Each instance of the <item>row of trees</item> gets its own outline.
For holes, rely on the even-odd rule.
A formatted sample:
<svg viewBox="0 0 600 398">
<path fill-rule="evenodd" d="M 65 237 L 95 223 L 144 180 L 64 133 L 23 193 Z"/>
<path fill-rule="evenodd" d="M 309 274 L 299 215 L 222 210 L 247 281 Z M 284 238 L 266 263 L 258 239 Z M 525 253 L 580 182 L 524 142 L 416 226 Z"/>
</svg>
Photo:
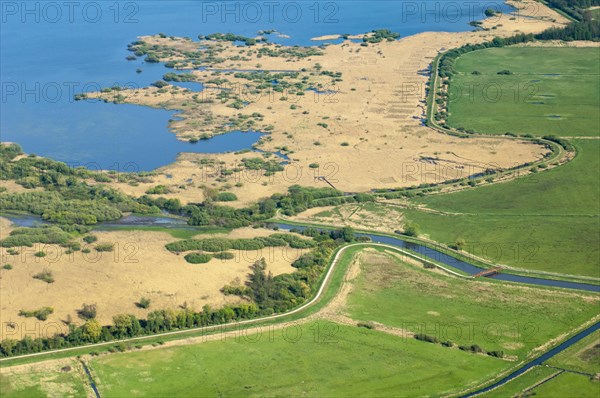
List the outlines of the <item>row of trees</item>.
<svg viewBox="0 0 600 398">
<path fill-rule="evenodd" d="M 310 254 L 310 261 L 298 259 L 294 264 L 299 270 L 291 274 L 284 274 L 274 277 L 266 268 L 266 263 L 263 258 L 252 265 L 248 283 L 228 292 L 244 296 L 253 302 L 213 309 L 206 304 L 198 313 L 189 308 L 177 310 L 158 310 L 150 312 L 144 321 L 129 314 L 114 315 L 112 325 L 101 325 L 96 319 L 96 310 L 94 305 L 85 305 L 79 314 L 87 321 L 80 326 L 69 324 L 69 333 L 34 339 L 28 336 L 21 340 L 8 339 L 0 342 L 0 356 L 4 357 L 20 355 L 93 343 L 104 342 L 168 331 L 223 324 L 236 320 L 250 319 L 275 313 L 284 312 L 305 302 L 314 292 L 326 266 L 336 248 L 345 243 L 355 240 L 354 231 L 350 228 L 328 231 L 310 228 L 303 231 L 304 235 L 313 237 L 316 246 Z"/>
<path fill-rule="evenodd" d="M 134 315 L 126 314 L 117 315 L 113 317 L 113 325 L 103 325 L 95 318 L 89 319 L 81 325 L 70 324 L 68 333 L 49 337 L 34 338 L 27 336 L 21 340 L 7 339 L 0 342 L 0 357 L 7 357 L 63 348 L 74 347 L 89 343 L 108 342 L 115 340 L 153 334 L 155 333 L 221 324 L 237 320 L 254 318 L 258 312 L 257 305 L 250 303 L 228 306 L 215 310 L 211 309 L 210 306 L 204 306 L 202 311 L 196 312 L 190 309 L 170 310 L 159 310 L 150 312 L 145 320 L 139 320 Z"/>
</svg>

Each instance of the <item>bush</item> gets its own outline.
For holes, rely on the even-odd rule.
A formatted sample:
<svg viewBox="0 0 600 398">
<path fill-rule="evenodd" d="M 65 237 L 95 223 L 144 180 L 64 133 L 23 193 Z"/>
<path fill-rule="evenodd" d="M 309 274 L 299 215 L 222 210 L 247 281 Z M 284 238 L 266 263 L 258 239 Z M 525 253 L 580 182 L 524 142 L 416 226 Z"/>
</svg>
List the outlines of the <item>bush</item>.
<svg viewBox="0 0 600 398">
<path fill-rule="evenodd" d="M 504 355 L 503 351 L 490 351 L 492 352 L 488 352 L 488 355 L 493 357 L 502 358 L 504 357 Z"/>
<path fill-rule="evenodd" d="M 425 334 L 415 334 L 414 337 L 416 339 L 422 341 L 433 343 L 438 343 L 439 341 L 439 339 L 438 338 L 434 336 L 430 336 Z"/>
<path fill-rule="evenodd" d="M 375 326 L 373 324 L 369 323 L 362 322 L 358 322 L 357 325 L 359 327 L 369 329 L 375 329 Z"/>
<path fill-rule="evenodd" d="M 10 270 L 14 268 L 13 267 L 11 264 L 6 264 L 1 267 L 6 270 Z"/>
<path fill-rule="evenodd" d="M 235 201 L 238 199 L 236 195 L 232 193 L 228 192 L 222 192 L 218 194 L 216 198 L 216 201 L 224 202 Z"/>
<path fill-rule="evenodd" d="M 46 253 L 42 251 L 39 251 L 34 254 L 35 257 L 39 257 L 39 258 L 47 256 L 46 255 Z"/>
<path fill-rule="evenodd" d="M 110 243 L 103 243 L 95 246 L 95 250 L 98 252 L 112 252 L 114 249 L 114 244 Z"/>
<path fill-rule="evenodd" d="M 413 222 L 410 222 L 410 221 L 405 224 L 404 229 L 402 233 L 407 236 L 416 237 L 418 236 L 420 232 L 419 229 L 419 225 Z"/>
<path fill-rule="evenodd" d="M 218 259 L 225 260 L 233 259 L 236 256 L 232 253 L 228 252 L 221 252 L 213 254 L 213 257 Z"/>
<path fill-rule="evenodd" d="M 161 195 L 166 194 L 171 192 L 169 188 L 168 188 L 164 185 L 157 185 L 157 186 L 150 188 L 144 193 L 149 194 L 157 194 Z"/>
<path fill-rule="evenodd" d="M 97 314 L 97 305 L 95 304 L 83 304 L 82 308 L 78 311 L 78 315 L 82 318 L 88 320 L 95 318 Z"/>
<path fill-rule="evenodd" d="M 10 235 L 1 241 L 0 242 L 0 247 L 18 247 L 23 246 L 32 247 L 34 243 L 53 244 L 66 245 L 71 238 L 71 235 L 57 227 L 51 226 L 43 226 L 45 227 L 25 228 L 17 228 L 10 232 Z"/>
<path fill-rule="evenodd" d="M 150 304 L 151 304 L 151 300 L 147 298 L 143 297 L 142 297 L 138 303 L 136 303 L 136 306 L 140 308 L 146 309 L 149 308 Z"/>
<path fill-rule="evenodd" d="M 309 166 L 309 168 L 315 169 L 319 167 L 319 163 L 311 163 Z"/>
<path fill-rule="evenodd" d="M 46 270 L 33 276 L 34 280 L 35 279 L 41 280 L 49 284 L 54 282 L 55 280 L 53 277 L 52 272 L 48 270 Z"/>
<path fill-rule="evenodd" d="M 48 316 L 54 312 L 53 308 L 51 307 L 44 307 L 37 310 L 30 311 L 22 310 L 19 313 L 20 316 L 27 317 L 34 317 L 41 321 L 43 321 L 47 320 Z"/>
<path fill-rule="evenodd" d="M 212 255 L 203 253 L 189 253 L 184 257 L 187 262 L 193 264 L 200 264 L 207 263 L 212 259 Z"/>
</svg>

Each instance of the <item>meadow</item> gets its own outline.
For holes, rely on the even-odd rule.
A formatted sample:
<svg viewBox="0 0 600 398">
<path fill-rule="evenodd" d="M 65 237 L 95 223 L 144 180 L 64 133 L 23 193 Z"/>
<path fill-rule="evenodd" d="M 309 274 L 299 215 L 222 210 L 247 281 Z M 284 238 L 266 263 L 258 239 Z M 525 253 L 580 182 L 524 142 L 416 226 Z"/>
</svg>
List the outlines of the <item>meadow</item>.
<svg viewBox="0 0 600 398">
<path fill-rule="evenodd" d="M 49 364 L 39 364 L 29 368 L 16 370 L 10 370 L 6 373 L 0 374 L 0 395 L 4 397 L 23 398 L 39 398 L 52 396 L 57 397 L 88 397 L 89 388 L 84 383 L 85 375 L 81 365 L 74 359 L 72 360 L 64 360 Z"/>
<path fill-rule="evenodd" d="M 457 279 L 402 262 L 381 248 L 357 246 L 344 252 L 321 301 L 312 308 L 280 325 L 265 323 L 257 329 L 235 329 L 232 334 L 218 334 L 150 349 L 139 350 L 123 345 L 126 352 L 84 357 L 103 397 L 132 396 L 202 396 L 213 395 L 236 396 L 310 396 L 389 395 L 391 390 L 404 396 L 447 395 L 480 385 L 513 366 L 515 362 L 450 347 L 424 342 L 408 336 L 346 323 L 328 317 L 329 304 L 339 296 L 348 270 L 359 253 L 365 271 L 356 280 L 346 308 L 356 319 L 377 320 L 388 326 L 397 326 L 398 320 L 420 323 L 458 324 L 497 325 L 487 329 L 487 338 L 481 341 L 480 326 L 475 326 L 475 339 L 467 341 L 456 339 L 458 343 L 478 344 L 488 350 L 502 346 L 509 356 L 522 353 L 576 326 L 595 314 L 592 299 L 584 299 L 578 294 Z M 21 375 L 3 371 L 0 381 L 3 396 L 47 396 L 53 383 L 36 382 Z M 30 374 L 45 372 L 44 380 L 66 379 L 72 396 L 82 396 L 81 389 L 89 389 L 87 380 L 81 372 L 66 373 L 49 362 L 30 365 Z M 522 346 L 508 334 L 496 335 L 496 331 L 513 323 L 537 323 L 538 330 L 520 329 L 518 338 L 526 343 Z M 318 316 L 306 322 L 294 320 L 311 314 Z M 490 344 L 490 340 L 498 342 L 497 346 Z M 366 310 L 368 317 L 360 317 Z M 370 267 L 386 267 L 374 270 Z"/>
<path fill-rule="evenodd" d="M 596 331 L 572 346 L 549 360 L 547 364 L 569 370 L 590 374 L 600 374 L 600 331 Z"/>
<path fill-rule="evenodd" d="M 233 396 L 327 396 L 387 395 L 392 391 L 402 391 L 404 395 L 441 394 L 457 390 L 493 375 L 507 366 L 503 361 L 485 356 L 475 356 L 456 350 L 447 350 L 411 339 L 403 339 L 376 331 L 330 323 L 313 322 L 287 329 L 287 341 L 280 330 L 275 330 L 272 338 L 264 334 L 246 336 L 247 341 L 226 340 L 188 346 L 107 356 L 93 360 L 90 364 L 96 376 L 101 396 L 129 396 L 134 393 L 139 396 L 175 395 L 180 396 L 216 395 Z M 434 364 L 429 359 L 433 357 L 438 358 Z M 434 387 L 429 381 L 434 378 L 436 382 Z"/>
<path fill-rule="evenodd" d="M 512 181 L 446 194 L 434 195 L 418 199 L 418 203 L 446 214 L 411 209 L 405 212 L 406 219 L 417 223 L 430 238 L 446 244 L 453 244 L 462 237 L 466 241 L 465 250 L 496 262 L 521 268 L 595 277 L 600 277 L 597 265 L 600 226 L 598 202 L 600 186 L 600 146 L 598 140 L 573 140 L 578 151 L 576 158 L 565 165 L 548 171 L 528 175 Z"/>
<path fill-rule="evenodd" d="M 406 264 L 392 254 L 379 254 L 363 256 L 360 263 L 360 274 L 353 282 L 353 289 L 348 298 L 346 313 L 354 320 L 365 322 L 374 321 L 412 332 L 426 334 L 437 338 L 439 342 L 450 341 L 455 347 L 477 345 L 487 351 L 502 351 L 508 357 L 523 359 L 535 348 L 585 322 L 597 315 L 598 297 L 557 291 L 497 283 L 484 280 L 464 280 Z"/>
<path fill-rule="evenodd" d="M 600 382 L 591 380 L 589 375 L 600 373 L 600 351 L 597 346 L 600 341 L 600 332 L 597 331 L 547 361 L 541 366 L 537 366 L 515 379 L 481 396 L 491 398 L 513 396 L 530 389 L 535 396 L 546 397 L 563 397 L 567 396 L 588 397 L 597 397 L 600 386 Z M 563 369 L 567 371 L 555 378 L 532 389 L 532 387 Z M 572 372 L 579 372 L 588 374 L 578 374 Z"/>
<path fill-rule="evenodd" d="M 455 65 L 456 75 L 451 79 L 448 124 L 453 127 L 462 127 L 486 134 L 504 134 L 508 132 L 520 134 L 570 136 L 598 136 L 600 129 L 600 117 L 597 110 L 600 106 L 600 81 L 599 77 L 600 63 L 596 48 L 505 47 L 475 51 L 459 57 Z"/>
</svg>

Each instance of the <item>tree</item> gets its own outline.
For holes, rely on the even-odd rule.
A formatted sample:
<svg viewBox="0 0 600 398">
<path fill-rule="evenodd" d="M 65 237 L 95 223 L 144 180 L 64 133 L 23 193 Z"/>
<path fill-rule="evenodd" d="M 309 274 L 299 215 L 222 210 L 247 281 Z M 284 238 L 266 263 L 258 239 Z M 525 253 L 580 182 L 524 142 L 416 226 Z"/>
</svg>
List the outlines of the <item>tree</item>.
<svg viewBox="0 0 600 398">
<path fill-rule="evenodd" d="M 4 354 L 6 356 L 10 356 L 14 353 L 13 352 L 14 347 L 18 344 L 17 340 L 9 339 L 7 339 L 0 342 L 0 348 Z"/>
<path fill-rule="evenodd" d="M 352 227 L 344 227 L 342 230 L 342 238 L 347 242 L 352 242 L 354 239 L 354 231 Z"/>
<path fill-rule="evenodd" d="M 404 232 L 405 235 L 415 237 L 419 235 L 420 233 L 419 229 L 419 225 L 413 222 L 409 221 L 405 223 Z"/>
<path fill-rule="evenodd" d="M 487 17 L 491 17 L 495 15 L 496 13 L 496 11 L 495 10 L 491 8 L 487 8 L 484 13 Z"/>
<path fill-rule="evenodd" d="M 113 317 L 114 329 L 115 329 L 116 337 L 123 338 L 128 336 L 132 326 L 132 320 L 130 316 L 125 314 L 121 314 Z"/>
<path fill-rule="evenodd" d="M 455 246 L 457 250 L 463 250 L 464 246 L 465 246 L 466 242 L 464 238 L 460 237 L 455 242 Z"/>
<path fill-rule="evenodd" d="M 98 321 L 94 319 L 90 319 L 84 323 L 81 328 L 82 328 L 82 334 L 85 339 L 91 342 L 97 342 L 101 336 L 102 330 L 102 326 Z"/>
</svg>

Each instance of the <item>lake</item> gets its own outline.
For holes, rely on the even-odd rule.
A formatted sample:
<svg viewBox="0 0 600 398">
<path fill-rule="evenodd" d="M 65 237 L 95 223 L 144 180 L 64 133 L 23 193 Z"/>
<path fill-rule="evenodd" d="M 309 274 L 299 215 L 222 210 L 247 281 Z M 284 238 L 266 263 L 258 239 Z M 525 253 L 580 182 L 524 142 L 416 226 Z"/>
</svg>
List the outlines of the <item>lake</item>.
<svg viewBox="0 0 600 398">
<path fill-rule="evenodd" d="M 315 45 L 323 43 L 310 41 L 312 37 L 341 33 L 358 34 L 381 28 L 388 28 L 406 36 L 425 31 L 465 31 L 473 29 L 467 22 L 482 19 L 486 7 L 509 13 L 510 7 L 500 2 L 468 1 L 460 2 L 427 0 L 416 2 L 402 1 L 274 2 L 140 1 L 104 2 L 4 1 L 0 3 L 2 8 L 0 62 L 1 77 L 0 128 L 1 140 L 19 143 L 25 151 L 76 165 L 85 165 L 92 168 L 147 171 L 173 162 L 180 152 L 218 153 L 249 148 L 261 134 L 236 132 L 193 144 L 179 141 L 167 126 L 174 113 L 140 106 L 73 100 L 74 94 L 115 85 L 142 87 L 160 79 L 167 70 L 162 64 L 146 64 L 141 61 L 126 61 L 127 45 L 139 36 L 163 32 L 169 35 L 197 38 L 199 34 L 226 32 L 255 37 L 259 31 L 273 29 L 280 33 L 269 34 L 269 40 L 288 45 Z M 198 85 L 187 85 L 195 91 L 202 88 Z M 139 67 L 144 73 L 135 73 Z"/>
</svg>

